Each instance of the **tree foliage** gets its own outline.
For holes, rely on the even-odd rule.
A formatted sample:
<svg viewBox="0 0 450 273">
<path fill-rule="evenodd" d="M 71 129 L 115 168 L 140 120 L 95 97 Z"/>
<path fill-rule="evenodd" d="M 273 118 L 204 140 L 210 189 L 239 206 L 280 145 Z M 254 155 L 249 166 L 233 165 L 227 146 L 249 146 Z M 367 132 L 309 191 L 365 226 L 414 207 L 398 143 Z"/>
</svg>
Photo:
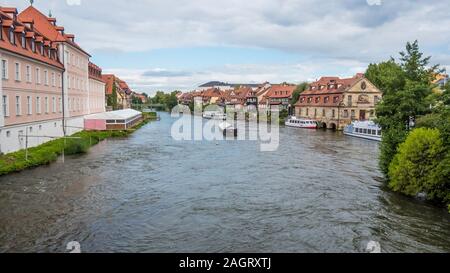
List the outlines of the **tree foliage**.
<svg viewBox="0 0 450 273">
<path fill-rule="evenodd" d="M 117 94 L 116 86 L 114 85 L 113 84 L 112 90 L 112 94 L 108 95 L 107 98 L 107 106 L 109 106 L 113 108 L 113 110 L 117 110 L 118 109 Z"/>
<path fill-rule="evenodd" d="M 294 90 L 290 104 L 293 105 L 297 103 L 302 92 L 303 93 L 308 87 L 310 85 L 306 82 L 302 82 L 304 83 L 299 84 L 295 90 Z"/>
<path fill-rule="evenodd" d="M 430 81 L 438 71 L 437 66 L 429 67 L 430 57 L 424 57 L 420 51 L 418 42 L 407 43 L 405 51 L 400 52 L 400 58 L 398 63 L 392 58 L 388 61 L 377 64 L 371 64 L 366 72 L 366 77 L 383 91 L 383 100 L 378 104 L 376 109 L 377 115 L 377 121 L 383 129 L 383 139 L 381 147 L 380 166 L 385 175 L 389 175 L 389 167 L 397 151 L 399 144 L 404 142 L 416 119 L 431 112 L 429 99 L 432 93 L 433 86 Z"/>
<path fill-rule="evenodd" d="M 151 98 L 151 102 L 154 104 L 159 104 L 164 105 L 165 109 L 169 111 L 178 104 L 178 100 L 177 97 L 178 91 L 174 91 L 170 93 L 166 93 L 162 91 L 157 91 L 159 92 L 156 92 L 155 96 Z"/>
<path fill-rule="evenodd" d="M 411 196 L 415 196 L 420 193 L 426 193 L 429 200 L 443 202 L 450 202 L 450 156 L 446 151 L 439 129 L 434 129 L 420 128 L 412 131 L 407 138 L 405 142 L 401 144 L 398 152 L 389 168 L 390 186 L 393 190 Z"/>
</svg>

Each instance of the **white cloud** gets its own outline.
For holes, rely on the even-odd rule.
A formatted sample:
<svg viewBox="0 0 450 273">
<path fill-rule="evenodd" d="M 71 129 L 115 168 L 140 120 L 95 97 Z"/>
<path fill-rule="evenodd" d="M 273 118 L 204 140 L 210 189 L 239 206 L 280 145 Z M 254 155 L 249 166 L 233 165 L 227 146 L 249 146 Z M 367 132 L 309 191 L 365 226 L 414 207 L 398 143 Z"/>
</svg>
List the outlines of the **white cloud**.
<svg viewBox="0 0 450 273">
<path fill-rule="evenodd" d="M 44 12 L 50 9 L 58 19 L 58 23 L 63 24 L 68 32 L 76 34 L 78 42 L 90 52 L 106 51 L 136 52 L 162 48 L 209 46 L 229 46 L 266 48 L 299 53 L 309 60 L 328 61 L 319 65 L 325 67 L 344 59 L 348 62 L 353 62 L 353 66 L 343 66 L 340 71 L 360 71 L 368 62 L 377 62 L 397 55 L 407 41 L 418 39 L 427 55 L 434 55 L 443 66 L 450 67 L 449 53 L 450 35 L 450 6 L 447 1 L 411 0 L 348 0 L 330 1 L 308 0 L 269 0 L 247 1 L 235 0 L 221 1 L 199 0 L 147 0 L 117 1 L 97 0 L 83 1 L 83 5 L 68 5 L 67 1 L 50 0 L 46 1 L 36 1 L 35 5 Z M 198 75 L 186 68 L 181 71 L 168 71 L 172 77 L 165 77 L 163 72 L 154 72 L 152 77 L 136 79 L 136 83 L 151 86 L 163 86 L 167 79 L 178 81 L 172 86 L 185 86 L 191 78 L 191 86 L 197 79 L 200 83 L 206 74 Z M 247 69 L 247 74 L 241 74 L 257 79 L 263 76 L 276 78 L 279 82 L 295 71 L 308 74 L 292 65 L 288 67 L 270 65 L 270 71 L 261 71 L 255 67 Z M 218 64 L 219 71 L 211 70 L 208 80 L 213 79 L 225 80 L 240 77 L 231 70 Z M 25 7 L 25 1 L 4 1 L 3 5 Z M 304 74 L 297 74 L 294 79 L 306 78 Z M 82 1 L 66 0 L 74 4 Z M 147 71 L 154 69 L 149 67 Z"/>
</svg>

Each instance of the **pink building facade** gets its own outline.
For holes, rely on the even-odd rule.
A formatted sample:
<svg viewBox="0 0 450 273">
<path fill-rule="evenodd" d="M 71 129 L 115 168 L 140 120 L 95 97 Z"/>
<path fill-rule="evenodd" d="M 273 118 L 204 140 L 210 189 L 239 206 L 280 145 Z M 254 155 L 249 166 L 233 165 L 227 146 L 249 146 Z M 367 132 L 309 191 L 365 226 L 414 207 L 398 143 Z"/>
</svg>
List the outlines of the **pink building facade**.
<svg viewBox="0 0 450 273">
<path fill-rule="evenodd" d="M 96 80 L 91 86 L 91 77 L 89 71 L 89 61 L 90 55 L 75 43 L 75 35 L 66 34 L 63 27 L 57 26 L 56 19 L 47 17 L 31 6 L 19 14 L 15 8 L 0 7 L 0 67 L 1 71 L 0 92 L 1 105 L 0 118 L 0 155 L 39 145 L 50 140 L 83 130 L 85 114 L 105 112 L 104 84 L 101 92 L 102 82 Z"/>
</svg>

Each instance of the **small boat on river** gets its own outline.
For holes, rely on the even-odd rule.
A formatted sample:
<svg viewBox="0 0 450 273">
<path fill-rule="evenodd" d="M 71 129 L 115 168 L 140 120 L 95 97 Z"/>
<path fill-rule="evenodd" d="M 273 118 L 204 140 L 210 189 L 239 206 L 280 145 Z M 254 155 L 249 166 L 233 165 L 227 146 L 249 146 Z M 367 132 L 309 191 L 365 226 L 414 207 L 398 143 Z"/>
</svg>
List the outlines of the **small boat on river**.
<svg viewBox="0 0 450 273">
<path fill-rule="evenodd" d="M 238 133 L 238 129 L 233 125 L 227 122 L 224 122 L 218 125 L 218 126 L 221 131 L 222 131 L 224 136 L 232 136 L 237 137 Z"/>
<path fill-rule="evenodd" d="M 374 122 L 372 121 L 356 121 L 354 122 L 353 122 L 349 125 L 345 127 L 344 132 L 345 135 L 355 137 L 371 140 L 377 141 L 381 141 L 382 139 L 382 130 L 380 126 Z"/>
<path fill-rule="evenodd" d="M 223 112 L 217 111 L 205 111 L 203 114 L 203 118 L 208 119 L 226 120 L 227 116 Z"/>
<path fill-rule="evenodd" d="M 307 119 L 299 119 L 295 117 L 291 117 L 286 120 L 285 125 L 289 127 L 301 128 L 306 129 L 317 129 L 318 127 L 318 125 L 316 121 Z"/>
</svg>

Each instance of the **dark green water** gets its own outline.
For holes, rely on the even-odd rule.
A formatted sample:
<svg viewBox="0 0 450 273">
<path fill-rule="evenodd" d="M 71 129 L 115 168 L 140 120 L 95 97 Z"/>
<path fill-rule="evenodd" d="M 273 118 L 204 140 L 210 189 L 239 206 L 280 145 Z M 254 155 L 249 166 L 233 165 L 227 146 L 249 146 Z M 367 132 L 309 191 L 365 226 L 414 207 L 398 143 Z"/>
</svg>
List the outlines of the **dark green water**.
<svg viewBox="0 0 450 273">
<path fill-rule="evenodd" d="M 246 141 L 210 142 L 178 142 L 171 139 L 170 130 L 173 121 L 168 115 L 162 114 L 162 121 L 149 124 L 127 139 L 106 141 L 95 147 L 86 155 L 68 158 L 63 162 L 0 178 L 0 252 L 67 252 L 66 246 L 69 241 L 79 241 L 83 252 L 364 252 L 368 241 L 379 241 L 384 252 L 450 252 L 450 217 L 445 210 L 391 193 L 385 189 L 377 165 L 378 143 L 346 137 L 338 133 L 285 128 L 280 129 L 280 146 L 277 152 L 262 153 L 258 143 Z"/>
</svg>

